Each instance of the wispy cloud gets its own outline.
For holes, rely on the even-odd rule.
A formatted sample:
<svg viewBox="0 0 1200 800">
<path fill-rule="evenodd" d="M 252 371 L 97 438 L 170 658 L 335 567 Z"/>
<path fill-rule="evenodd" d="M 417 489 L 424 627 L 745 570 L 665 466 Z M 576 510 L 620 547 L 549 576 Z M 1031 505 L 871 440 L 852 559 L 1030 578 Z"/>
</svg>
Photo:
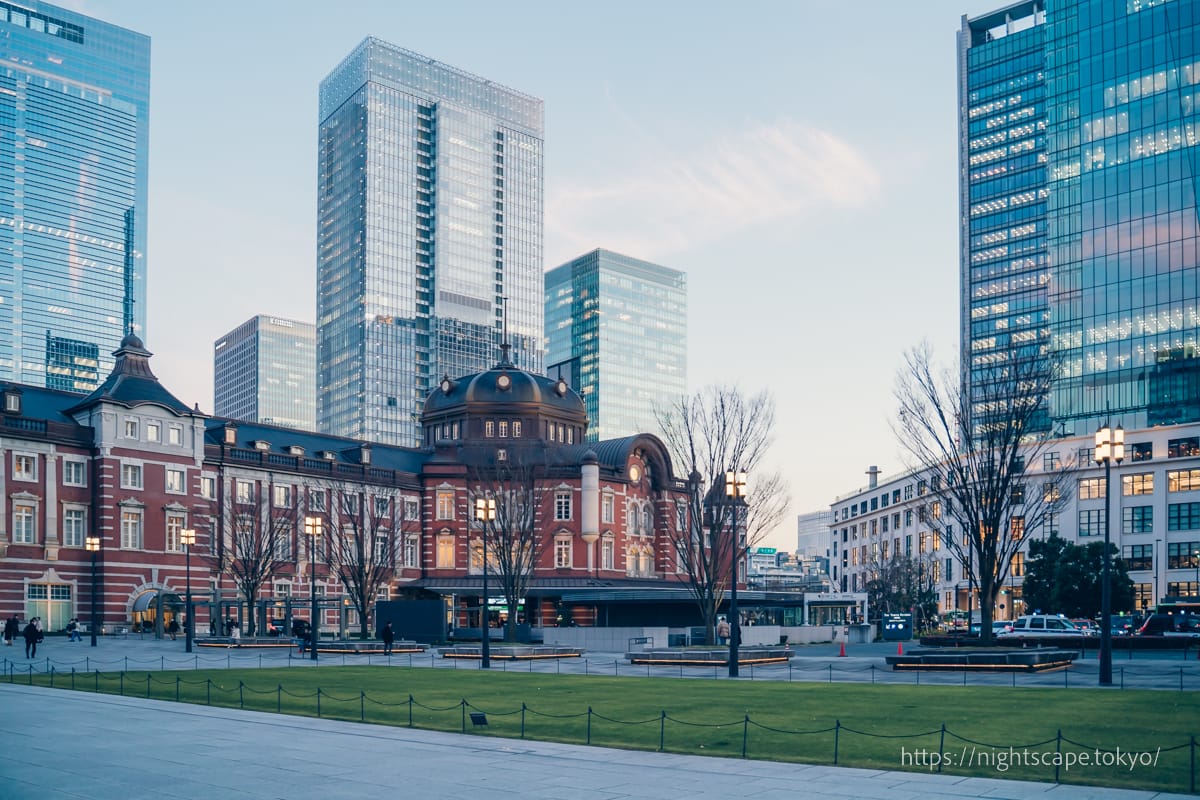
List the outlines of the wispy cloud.
<svg viewBox="0 0 1200 800">
<path fill-rule="evenodd" d="M 799 220 L 819 209 L 862 207 L 880 192 L 881 178 L 866 158 L 852 146 L 829 132 L 797 123 L 787 122 L 757 127 L 653 162 L 633 165 L 628 170 L 582 184 L 549 188 L 546 211 L 548 266 L 597 246 L 620 250 L 639 257 L 652 258 L 736 234 L 750 227 Z"/>
</svg>

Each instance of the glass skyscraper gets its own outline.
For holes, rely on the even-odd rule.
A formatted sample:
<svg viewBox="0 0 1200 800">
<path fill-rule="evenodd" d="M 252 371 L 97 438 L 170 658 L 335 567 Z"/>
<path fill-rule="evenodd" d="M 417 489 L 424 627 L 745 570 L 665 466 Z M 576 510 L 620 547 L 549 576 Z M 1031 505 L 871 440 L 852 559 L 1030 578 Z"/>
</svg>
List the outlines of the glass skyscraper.
<svg viewBox="0 0 1200 800">
<path fill-rule="evenodd" d="M 1060 371 L 1050 401 L 1045 427 L 1063 433 L 1085 434 L 1109 419 L 1130 428 L 1200 421 L 1200 361 L 1197 357 L 1200 287 L 1197 270 L 1196 111 L 1200 104 L 1200 8 L 1192 0 L 1053 0 L 1017 4 L 964 21 L 959 36 L 963 368 L 968 387 L 977 386 L 991 367 L 1018 359 L 1053 355 Z"/>
<path fill-rule="evenodd" d="M 454 377 L 484 370 L 496 362 L 505 328 L 516 364 L 531 371 L 542 371 L 543 101 L 373 38 L 367 38 L 325 78 L 320 87 L 318 191 L 317 420 L 321 432 L 401 445 L 420 444 L 419 414 L 427 396 L 443 373 Z"/>
<path fill-rule="evenodd" d="M 90 392 L 112 368 L 112 355 L 129 330 L 144 336 L 150 42 L 149 37 L 34 0 L 17 4 L 0 1 L 0 378 L 69 391 Z"/>
<path fill-rule="evenodd" d="M 315 369 L 316 333 L 314 324 L 259 314 L 214 342 L 214 416 L 315 431 Z"/>
<path fill-rule="evenodd" d="M 654 410 L 674 405 L 686 393 L 687 341 L 686 275 L 679 271 L 599 248 L 545 273 L 545 307 L 548 375 L 564 377 L 583 398 L 589 418 L 587 439 L 594 442 L 658 429 Z"/>
</svg>

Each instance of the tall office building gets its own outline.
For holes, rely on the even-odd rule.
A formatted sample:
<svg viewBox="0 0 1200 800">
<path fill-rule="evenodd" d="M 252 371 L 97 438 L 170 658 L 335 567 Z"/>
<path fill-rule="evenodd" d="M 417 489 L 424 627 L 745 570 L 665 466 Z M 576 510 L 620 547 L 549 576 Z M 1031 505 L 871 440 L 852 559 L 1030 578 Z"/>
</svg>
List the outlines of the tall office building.
<svg viewBox="0 0 1200 800">
<path fill-rule="evenodd" d="M 418 415 L 429 392 L 443 374 L 454 377 L 484 370 L 496 363 L 501 336 L 506 332 L 517 365 L 534 372 L 542 371 L 543 101 L 373 38 L 366 39 L 324 79 L 320 87 L 318 192 L 317 421 L 322 432 L 411 446 L 420 443 Z"/>
<path fill-rule="evenodd" d="M 963 22 L 959 37 L 960 108 L 962 328 L 963 371 L 970 391 L 976 389 L 994 366 L 1052 353 L 1060 363 L 1044 426 L 1060 434 L 1085 434 L 1109 419 L 1132 428 L 1200 421 L 1200 361 L 1197 357 L 1200 281 L 1197 269 L 1196 112 L 1200 105 L 1200 7 L 1191 0 L 1041 0 L 1019 3 Z"/>
<path fill-rule="evenodd" d="M 35 0 L 19 3 L 0 2 L 0 379 L 81 392 L 91 391 L 113 367 L 112 353 L 130 330 L 144 336 L 150 40 L 146 36 Z"/>
<path fill-rule="evenodd" d="M 316 332 L 314 324 L 260 315 L 250 319 L 214 343 L 214 415 L 236 419 L 315 431 L 316 385 Z"/>
<path fill-rule="evenodd" d="M 679 271 L 598 248 L 545 273 L 545 308 L 548 374 L 565 377 L 584 399 L 589 419 L 588 439 L 594 442 L 658 429 L 654 411 L 677 402 L 686 393 L 687 321 L 686 275 Z"/>
</svg>

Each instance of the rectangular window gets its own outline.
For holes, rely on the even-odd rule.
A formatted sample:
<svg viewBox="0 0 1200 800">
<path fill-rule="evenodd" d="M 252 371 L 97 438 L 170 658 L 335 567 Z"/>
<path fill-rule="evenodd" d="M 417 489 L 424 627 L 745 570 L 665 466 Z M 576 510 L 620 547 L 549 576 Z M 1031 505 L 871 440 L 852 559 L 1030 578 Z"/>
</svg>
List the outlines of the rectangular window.
<svg viewBox="0 0 1200 800">
<path fill-rule="evenodd" d="M 602 543 L 602 549 L 601 564 L 603 569 L 610 570 L 615 569 L 615 560 L 614 556 L 615 552 L 614 541 L 611 537 L 605 537 Z"/>
<path fill-rule="evenodd" d="M 1168 488 L 1168 492 L 1182 492 L 1187 491 L 1200 490 L 1200 469 L 1187 469 L 1183 470 L 1167 471 Z"/>
<path fill-rule="evenodd" d="M 1024 516 L 1013 516 L 1010 520 L 1010 533 L 1013 540 L 1020 541 L 1024 536 L 1026 527 Z"/>
<path fill-rule="evenodd" d="M 557 492 L 555 495 L 555 520 L 571 520 L 571 494 L 568 492 Z"/>
<path fill-rule="evenodd" d="M 416 568 L 418 565 L 417 559 L 418 549 L 418 539 L 414 536 L 408 536 L 404 539 L 403 562 L 403 566 L 409 568 Z"/>
<path fill-rule="evenodd" d="M 1130 571 L 1146 571 L 1153 570 L 1153 546 L 1148 544 L 1140 545 L 1125 546 L 1123 556 L 1126 563 L 1126 568 Z"/>
<path fill-rule="evenodd" d="M 290 532 L 281 521 L 276 521 L 276 530 L 274 542 L 274 560 L 279 561 L 287 562 L 292 560 L 292 545 Z"/>
<path fill-rule="evenodd" d="M 70 486 L 82 487 L 86 486 L 86 462 L 82 461 L 64 460 L 63 465 L 63 485 Z"/>
<path fill-rule="evenodd" d="M 310 511 L 317 512 L 324 512 L 326 509 L 326 499 L 324 491 L 320 489 L 308 489 L 308 501 L 307 506 Z"/>
<path fill-rule="evenodd" d="M 204 476 L 200 480 L 200 493 L 202 498 L 212 500 L 216 499 L 216 481 L 214 477 Z"/>
<path fill-rule="evenodd" d="M 453 535 L 439 535 L 437 539 L 437 551 L 436 562 L 438 568 L 447 569 L 455 567 L 455 544 Z"/>
<path fill-rule="evenodd" d="M 484 432 L 485 438 L 493 438 L 495 435 L 495 426 L 493 420 L 486 420 L 484 424 Z"/>
<path fill-rule="evenodd" d="M 1043 502 L 1048 503 L 1057 503 L 1061 498 L 1061 494 L 1060 489 L 1057 483 L 1048 482 L 1043 484 L 1042 490 Z"/>
<path fill-rule="evenodd" d="M 170 425 L 168 428 L 168 444 L 175 446 L 182 446 L 183 442 L 183 430 L 182 426 L 176 425 Z"/>
<path fill-rule="evenodd" d="M 181 532 L 185 526 L 186 522 L 184 516 L 180 514 L 168 513 L 166 517 L 166 552 L 183 552 Z"/>
<path fill-rule="evenodd" d="M 1079 480 L 1079 500 L 1103 498 L 1105 493 L 1106 484 L 1106 480 L 1100 476 L 1095 478 L 1084 478 Z"/>
<path fill-rule="evenodd" d="M 142 512 L 137 510 L 121 510 L 121 549 L 142 549 L 143 544 L 142 531 Z"/>
<path fill-rule="evenodd" d="M 1123 534 L 1149 533 L 1153 532 L 1153 506 L 1132 506 L 1123 508 L 1122 512 L 1123 520 Z"/>
<path fill-rule="evenodd" d="M 1168 558 L 1167 569 L 1192 569 L 1196 568 L 1198 561 L 1197 553 L 1200 553 L 1200 542 L 1178 542 L 1176 543 L 1169 543 L 1167 552 Z"/>
<path fill-rule="evenodd" d="M 1025 488 L 1023 483 L 1013 484 L 1010 490 L 1010 504 L 1017 505 L 1025 503 Z"/>
<path fill-rule="evenodd" d="M 1168 458 L 1185 457 L 1200 455 L 1200 437 L 1185 437 L 1187 438 L 1173 439 L 1168 441 Z"/>
<path fill-rule="evenodd" d="M 403 504 L 404 514 L 403 520 L 407 521 L 415 521 L 419 520 L 419 502 L 417 498 L 406 497 Z"/>
<path fill-rule="evenodd" d="M 609 494 L 602 495 L 602 522 L 606 524 L 612 524 L 614 521 L 614 512 L 615 506 L 614 497 Z"/>
<path fill-rule="evenodd" d="M 36 527 L 36 508 L 33 504 L 17 503 L 13 507 L 13 542 L 17 544 L 35 544 L 37 540 Z"/>
<path fill-rule="evenodd" d="M 498 434 L 499 438 L 508 438 L 508 432 L 509 424 L 507 420 L 500 420 L 498 423 Z"/>
<path fill-rule="evenodd" d="M 23 481 L 37 481 L 37 457 L 33 455 L 17 454 L 13 454 L 13 479 Z"/>
<path fill-rule="evenodd" d="M 128 489 L 142 489 L 143 483 L 142 467 L 140 464 L 126 463 L 123 462 L 121 468 L 121 488 Z"/>
<path fill-rule="evenodd" d="M 1153 460 L 1153 452 L 1152 443 L 1146 442 L 1142 443 L 1134 443 L 1129 445 L 1130 459 L 1133 462 L 1141 462 Z"/>
<path fill-rule="evenodd" d="M 156 443 L 161 442 L 161 425 L 157 422 L 148 422 L 146 426 L 147 435 L 146 438 L 147 442 Z"/>
<path fill-rule="evenodd" d="M 85 546 L 86 528 L 86 509 L 78 507 L 68 507 L 64 509 L 63 524 L 63 545 L 67 547 L 81 547 Z"/>
<path fill-rule="evenodd" d="M 571 566 L 571 542 L 570 538 L 564 537 L 560 537 L 555 540 L 555 566 L 558 568 L 567 568 Z"/>
<path fill-rule="evenodd" d="M 1172 531 L 1200 529 L 1200 502 L 1168 504 L 1168 530 Z"/>
<path fill-rule="evenodd" d="M 1061 468 L 1061 460 L 1058 451 L 1051 451 L 1053 452 L 1048 452 L 1043 455 L 1043 471 L 1048 472 L 1054 471 Z"/>
<path fill-rule="evenodd" d="M 1132 496 L 1153 494 L 1154 490 L 1154 473 L 1142 473 L 1122 476 L 1122 492 L 1123 496 Z"/>
<path fill-rule="evenodd" d="M 687 505 L 681 502 L 676 504 L 676 527 L 677 531 L 682 532 L 687 530 Z"/>
<path fill-rule="evenodd" d="M 454 520 L 454 495 L 453 490 L 438 490 L 436 496 L 436 520 Z"/>
<path fill-rule="evenodd" d="M 389 519 L 391 511 L 391 498 L 386 496 L 374 496 L 374 515 L 377 520 L 385 520 Z"/>
<path fill-rule="evenodd" d="M 909 510 L 904 511 L 905 527 L 910 527 L 913 523 L 913 512 L 910 508 Z"/>
<path fill-rule="evenodd" d="M 1078 536 L 1083 537 L 1103 535 L 1106 518 L 1105 509 L 1078 510 Z"/>
<path fill-rule="evenodd" d="M 237 503 L 246 504 L 254 503 L 254 483 L 250 481 L 235 480 L 235 499 Z"/>
<path fill-rule="evenodd" d="M 522 424 L 521 420 L 514 420 L 512 423 L 512 434 L 513 438 L 521 438 L 522 434 Z"/>
<path fill-rule="evenodd" d="M 1022 552 L 1017 552 L 1012 555 L 1010 562 L 1010 575 L 1015 578 L 1024 576 L 1024 558 L 1025 554 Z"/>
<path fill-rule="evenodd" d="M 374 563 L 378 566 L 388 566 L 391 560 L 390 555 L 390 538 L 387 533 L 377 533 L 374 538 Z"/>
<path fill-rule="evenodd" d="M 1049 536 L 1056 536 L 1060 535 L 1060 514 L 1057 512 L 1046 512 L 1044 519 L 1045 534 Z"/>
<path fill-rule="evenodd" d="M 342 510 L 346 513 L 352 515 L 358 515 L 360 506 L 359 499 L 359 495 L 355 493 L 344 493 L 341 495 L 342 503 Z"/>
<path fill-rule="evenodd" d="M 135 440 L 139 439 L 139 425 L 137 419 L 127 419 L 124 420 L 124 434 L 125 438 Z"/>
<path fill-rule="evenodd" d="M 289 485 L 277 485 L 273 486 L 273 503 L 276 508 L 291 508 L 293 501 L 293 488 Z"/>
<path fill-rule="evenodd" d="M 177 494 L 181 494 L 185 493 L 185 472 L 181 469 L 167 468 L 165 472 L 165 489 L 167 493 Z"/>
</svg>

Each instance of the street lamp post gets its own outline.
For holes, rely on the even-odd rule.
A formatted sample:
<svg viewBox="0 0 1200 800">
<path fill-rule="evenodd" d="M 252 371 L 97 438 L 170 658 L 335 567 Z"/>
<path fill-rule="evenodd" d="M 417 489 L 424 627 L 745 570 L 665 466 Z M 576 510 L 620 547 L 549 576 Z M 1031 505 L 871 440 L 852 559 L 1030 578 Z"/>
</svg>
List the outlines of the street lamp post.
<svg viewBox="0 0 1200 800">
<path fill-rule="evenodd" d="M 739 502 L 745 493 L 746 473 L 730 471 L 726 473 L 726 493 L 731 501 L 731 521 L 730 544 L 731 554 L 730 613 L 731 621 L 728 674 L 731 678 L 739 676 L 740 621 L 737 604 L 738 563 L 740 546 L 737 522 L 737 508 Z"/>
<path fill-rule="evenodd" d="M 190 654 L 193 650 L 194 626 L 192 600 L 190 586 L 190 551 L 195 542 L 195 529 L 181 529 L 181 542 L 185 547 L 186 558 L 185 607 L 185 651 Z"/>
<path fill-rule="evenodd" d="M 490 669 L 490 635 L 488 615 L 488 570 L 487 543 L 489 527 L 495 518 L 496 508 L 496 503 L 494 499 L 480 497 L 475 500 L 475 516 L 477 521 L 481 523 L 482 547 L 482 587 L 481 628 L 481 658 L 480 665 L 481 669 Z"/>
<path fill-rule="evenodd" d="M 1196 572 L 1196 577 L 1193 597 L 1194 596 L 1200 597 L 1200 548 L 1192 550 L 1193 565 L 1194 565 Z"/>
<path fill-rule="evenodd" d="M 316 557 L 317 541 L 322 533 L 322 521 L 320 517 L 306 516 L 304 521 L 306 534 L 310 537 L 309 544 L 311 564 L 310 569 L 310 623 L 309 638 L 310 660 L 318 660 L 317 645 L 319 632 L 318 623 L 319 610 L 316 589 Z"/>
<path fill-rule="evenodd" d="M 90 621 L 89 625 L 90 631 L 90 646 L 97 647 L 98 622 L 97 615 L 97 556 L 101 549 L 101 539 L 97 536 L 88 536 L 85 542 L 86 550 L 91 553 L 91 582 Z"/>
<path fill-rule="evenodd" d="M 1101 601 L 1101 631 L 1099 685 L 1112 686 L 1111 596 L 1111 560 L 1110 551 L 1111 509 L 1111 466 L 1114 462 L 1118 464 L 1124 459 L 1124 431 L 1119 425 L 1115 428 L 1109 428 L 1107 424 L 1095 433 L 1095 459 L 1098 464 L 1103 464 L 1105 468 L 1105 516 L 1102 590 Z"/>
</svg>

